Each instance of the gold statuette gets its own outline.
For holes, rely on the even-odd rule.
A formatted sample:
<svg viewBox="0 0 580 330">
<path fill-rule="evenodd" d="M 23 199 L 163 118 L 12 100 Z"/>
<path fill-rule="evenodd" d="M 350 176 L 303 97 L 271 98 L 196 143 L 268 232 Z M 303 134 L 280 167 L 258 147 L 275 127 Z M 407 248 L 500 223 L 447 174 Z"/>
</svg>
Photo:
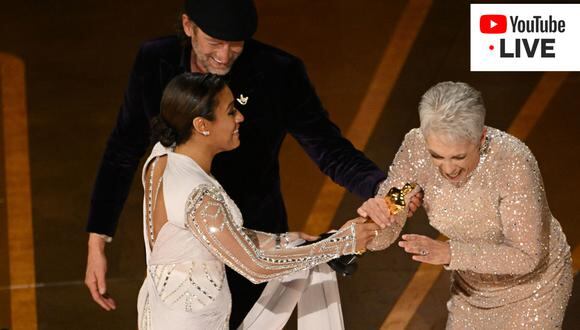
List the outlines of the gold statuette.
<svg viewBox="0 0 580 330">
<path fill-rule="evenodd" d="M 384 198 L 391 214 L 395 219 L 394 223 L 384 229 L 378 231 L 378 233 L 374 239 L 367 245 L 367 249 L 373 251 L 377 251 L 385 249 L 395 241 L 399 235 L 406 221 L 409 209 L 408 206 L 410 200 L 421 188 L 415 183 L 407 183 L 400 189 L 392 187 Z M 367 222 L 373 221 L 369 219 Z"/>
</svg>

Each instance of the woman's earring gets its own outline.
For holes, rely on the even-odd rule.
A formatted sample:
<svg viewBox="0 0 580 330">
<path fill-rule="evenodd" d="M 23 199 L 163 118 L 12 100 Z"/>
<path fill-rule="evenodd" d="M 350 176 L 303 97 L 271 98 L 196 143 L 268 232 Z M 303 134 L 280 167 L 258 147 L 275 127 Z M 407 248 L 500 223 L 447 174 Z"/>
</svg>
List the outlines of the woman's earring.
<svg viewBox="0 0 580 330">
<path fill-rule="evenodd" d="M 480 147 L 480 155 L 484 155 L 488 152 L 489 144 L 489 138 L 487 135 L 484 140 L 484 141 Z"/>
<path fill-rule="evenodd" d="M 209 136 L 210 134 L 210 132 L 208 131 L 202 131 L 202 134 L 205 136 Z"/>
</svg>

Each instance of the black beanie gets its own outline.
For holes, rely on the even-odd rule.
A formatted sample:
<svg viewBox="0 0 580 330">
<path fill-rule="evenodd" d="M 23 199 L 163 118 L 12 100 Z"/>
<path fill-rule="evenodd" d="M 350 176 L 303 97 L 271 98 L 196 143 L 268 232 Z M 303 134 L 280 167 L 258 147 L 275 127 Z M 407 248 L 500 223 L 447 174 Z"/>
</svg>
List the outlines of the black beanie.
<svg viewBox="0 0 580 330">
<path fill-rule="evenodd" d="M 228 41 L 242 41 L 251 38 L 257 28 L 257 14 L 256 9 L 252 0 L 185 0 L 185 12 L 194 23 L 205 33 L 213 38 Z"/>
</svg>

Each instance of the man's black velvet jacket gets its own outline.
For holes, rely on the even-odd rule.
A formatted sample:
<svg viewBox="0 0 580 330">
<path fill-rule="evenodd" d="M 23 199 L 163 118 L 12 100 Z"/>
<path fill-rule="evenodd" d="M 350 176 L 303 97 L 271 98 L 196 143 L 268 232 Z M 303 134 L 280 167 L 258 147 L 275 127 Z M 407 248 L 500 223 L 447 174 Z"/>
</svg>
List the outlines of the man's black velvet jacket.
<svg viewBox="0 0 580 330">
<path fill-rule="evenodd" d="M 248 98 L 245 106 L 236 101 L 236 106 L 246 118 L 240 129 L 240 148 L 220 154 L 213 160 L 212 173 L 239 207 L 244 217 L 244 226 L 268 232 L 287 232 L 287 220 L 280 187 L 279 164 L 279 151 L 286 133 L 292 134 L 323 172 L 339 184 L 362 197 L 367 198 L 372 196 L 377 185 L 386 175 L 342 136 L 338 128 L 329 119 L 307 76 L 303 63 L 296 57 L 254 40 L 248 40 L 242 53 L 233 66 L 229 75 L 229 85 L 236 99 L 241 95 Z M 145 43 L 138 53 L 115 127 L 108 141 L 93 191 L 87 231 L 113 236 L 116 228 L 118 219 L 129 191 L 132 179 L 140 161 L 150 144 L 150 119 L 159 113 L 160 100 L 164 88 L 173 77 L 189 70 L 191 47 L 183 47 L 177 37 L 167 37 Z"/>
</svg>

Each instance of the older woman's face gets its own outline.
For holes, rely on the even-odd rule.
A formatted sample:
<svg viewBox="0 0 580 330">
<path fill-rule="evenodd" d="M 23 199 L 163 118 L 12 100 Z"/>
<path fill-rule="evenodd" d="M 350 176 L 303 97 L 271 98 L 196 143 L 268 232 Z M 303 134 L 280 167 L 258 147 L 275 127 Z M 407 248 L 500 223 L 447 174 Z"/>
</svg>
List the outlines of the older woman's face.
<svg viewBox="0 0 580 330">
<path fill-rule="evenodd" d="M 446 136 L 435 133 L 430 133 L 426 138 L 426 145 L 434 165 L 437 167 L 442 176 L 453 184 L 458 185 L 465 181 L 470 173 L 478 166 L 480 151 L 480 143 L 474 143 L 468 140 L 455 140 L 447 138 Z"/>
</svg>

